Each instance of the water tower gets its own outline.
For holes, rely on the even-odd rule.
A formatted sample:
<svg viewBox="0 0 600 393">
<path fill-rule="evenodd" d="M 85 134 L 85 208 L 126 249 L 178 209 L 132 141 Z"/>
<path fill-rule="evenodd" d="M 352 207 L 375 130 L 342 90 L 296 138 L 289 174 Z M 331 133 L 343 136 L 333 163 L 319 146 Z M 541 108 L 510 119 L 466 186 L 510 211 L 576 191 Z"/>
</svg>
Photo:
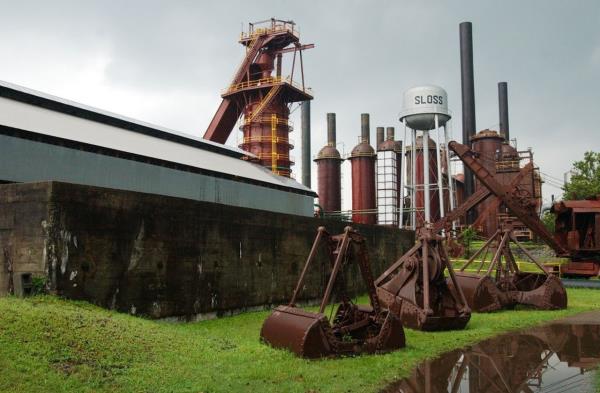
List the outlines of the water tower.
<svg viewBox="0 0 600 393">
<path fill-rule="evenodd" d="M 402 147 L 402 156 L 407 159 L 402 160 L 401 193 L 400 214 L 401 220 L 400 227 L 407 226 L 407 221 L 404 216 L 404 211 L 408 207 L 410 226 L 414 229 L 444 216 L 445 211 L 444 207 L 445 193 L 448 197 L 451 211 L 455 205 L 452 181 L 444 181 L 444 177 L 448 179 L 452 179 L 447 143 L 451 116 L 448 109 L 446 91 L 440 87 L 428 85 L 411 88 L 404 93 L 402 110 L 400 114 L 400 120 L 404 126 L 404 143 Z M 412 143 L 407 147 L 407 135 L 409 131 Z M 406 207 L 405 200 L 405 194 L 409 197 L 410 205 Z M 436 137 L 435 143 L 430 137 L 430 132 L 434 133 Z M 441 127 L 444 131 L 443 136 L 439 133 Z M 441 158 L 442 151 L 445 156 Z"/>
</svg>

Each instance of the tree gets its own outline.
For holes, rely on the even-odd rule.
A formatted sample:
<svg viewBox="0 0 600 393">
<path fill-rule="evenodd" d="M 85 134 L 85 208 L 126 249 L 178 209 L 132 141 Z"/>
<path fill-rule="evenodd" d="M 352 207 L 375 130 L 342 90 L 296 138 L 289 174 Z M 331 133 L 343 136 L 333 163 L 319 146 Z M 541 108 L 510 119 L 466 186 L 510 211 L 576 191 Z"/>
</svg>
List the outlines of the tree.
<svg viewBox="0 0 600 393">
<path fill-rule="evenodd" d="M 573 165 L 572 175 L 570 181 L 565 184 L 563 199 L 568 200 L 586 199 L 600 195 L 600 153 L 590 151 L 586 152 L 582 161 L 576 161 Z"/>
<path fill-rule="evenodd" d="M 461 236 L 460 237 L 462 241 L 461 242 L 465 248 L 465 257 L 468 258 L 471 256 L 471 244 L 475 238 L 477 234 L 474 228 L 470 227 L 466 227 L 468 228 L 463 229 L 459 236 Z"/>
<path fill-rule="evenodd" d="M 555 215 L 549 211 L 545 211 L 543 215 L 542 216 L 542 223 L 551 234 L 554 234 L 555 230 Z"/>
</svg>

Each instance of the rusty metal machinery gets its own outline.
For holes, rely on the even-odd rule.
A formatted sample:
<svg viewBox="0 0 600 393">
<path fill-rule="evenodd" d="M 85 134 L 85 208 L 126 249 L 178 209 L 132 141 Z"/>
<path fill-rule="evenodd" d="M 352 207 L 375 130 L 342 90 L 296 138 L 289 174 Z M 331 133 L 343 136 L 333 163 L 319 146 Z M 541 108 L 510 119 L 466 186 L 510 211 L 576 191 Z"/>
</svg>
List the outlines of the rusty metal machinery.
<svg viewBox="0 0 600 393">
<path fill-rule="evenodd" d="M 350 355 L 391 351 L 405 346 L 405 338 L 403 328 L 398 316 L 382 307 L 377 297 L 369 262 L 364 238 L 350 227 L 346 227 L 343 234 L 331 236 L 326 231 L 324 227 L 320 227 L 289 304 L 277 307 L 265 321 L 261 330 L 261 340 L 276 348 L 287 349 L 302 357 L 317 358 L 329 356 Z M 310 312 L 297 307 L 296 302 L 303 287 L 306 274 L 317 253 L 318 247 L 326 243 L 332 268 L 331 274 L 318 312 Z M 342 302 L 337 308 L 334 318 L 330 321 L 324 313 L 341 269 L 354 260 L 359 266 L 370 300 L 370 306 L 355 305 L 346 294 L 341 296 Z"/>
<path fill-rule="evenodd" d="M 313 98 L 310 89 L 305 87 L 302 57 L 302 51 L 314 47 L 314 44 L 302 45 L 294 22 L 274 19 L 261 22 L 250 23 L 248 31 L 242 34 L 239 42 L 246 47 L 246 55 L 238 68 L 230 85 L 221 95 L 223 99 L 204 135 L 205 139 L 221 143 L 226 142 L 240 116 L 244 117 L 240 128 L 244 134 L 239 147 L 258 157 L 258 161 L 274 173 L 289 177 L 291 173 L 290 167 L 294 163 L 289 153 L 293 146 L 289 138 L 289 134 L 292 128 L 288 121 L 289 113 L 289 105 L 295 102 L 307 101 Z M 294 52 L 290 77 L 282 77 L 282 68 L 283 54 Z M 301 84 L 295 83 L 293 78 L 297 52 L 300 60 Z"/>
<path fill-rule="evenodd" d="M 415 329 L 430 331 L 442 330 L 463 329 L 469 321 L 471 313 L 465 297 L 460 287 L 456 282 L 455 274 L 443 244 L 443 237 L 436 235 L 430 226 L 419 229 L 417 243 L 405 254 L 385 271 L 375 282 L 378 297 L 383 305 L 400 318 L 404 326 Z M 446 270 L 454 284 L 452 289 L 448 286 L 445 276 Z"/>
<path fill-rule="evenodd" d="M 568 250 L 571 255 L 571 261 L 560 266 L 560 272 L 565 276 L 591 277 L 600 275 L 600 197 L 590 200 L 574 200 L 557 202 L 552 207 L 550 211 L 556 215 L 554 236 L 558 243 Z"/>
<path fill-rule="evenodd" d="M 540 309 L 561 309 L 567 307 L 567 294 L 559 278 L 548 274 L 529 252 L 517 241 L 510 222 L 505 222 L 485 244 L 480 250 L 475 253 L 456 275 L 456 280 L 448 280 L 450 285 L 456 287 L 457 282 L 465 294 L 470 307 L 475 311 L 482 312 L 494 311 L 503 308 L 511 308 L 518 304 L 533 306 Z M 503 203 L 508 207 L 515 216 L 562 255 L 566 252 L 553 238 L 530 207 L 528 198 L 519 195 L 518 189 L 521 179 L 531 171 L 531 166 L 524 167 L 508 186 L 501 185 L 489 171 L 479 161 L 477 153 L 465 146 L 453 141 L 449 143 L 449 147 L 474 174 L 481 183 Z M 516 244 L 541 272 L 537 273 L 522 272 L 519 268 L 510 247 L 510 242 Z M 481 189 L 465 202 L 470 204 L 462 212 L 484 200 L 484 193 Z M 476 273 L 472 274 L 464 272 L 480 254 L 483 256 Z M 494 255 L 485 273 L 481 274 L 488 250 L 494 250 Z"/>
<path fill-rule="evenodd" d="M 512 308 L 517 305 L 526 305 L 545 310 L 552 310 L 563 309 L 567 307 L 567 293 L 562 283 L 558 277 L 548 274 L 543 267 L 518 241 L 514 235 L 512 225 L 506 221 L 496 232 L 467 262 L 456 274 L 458 283 L 463 291 L 470 307 L 477 312 L 489 312 L 507 308 Z M 521 250 L 540 271 L 536 273 L 525 272 L 520 269 L 510 247 L 511 242 Z M 482 258 L 475 274 L 464 271 L 474 263 L 475 259 L 481 254 Z M 485 272 L 481 274 L 489 250 L 496 250 Z M 448 284 L 452 287 L 453 283 L 449 280 Z"/>
<path fill-rule="evenodd" d="M 545 227 L 533 209 L 531 210 L 530 201 L 521 197 L 509 187 L 501 185 L 487 169 L 482 164 L 477 158 L 477 156 L 470 148 L 455 141 L 451 141 L 448 146 L 474 174 L 482 184 L 504 203 L 511 212 L 521 221 L 535 233 L 560 256 L 568 256 L 569 252 L 557 242 Z"/>
</svg>

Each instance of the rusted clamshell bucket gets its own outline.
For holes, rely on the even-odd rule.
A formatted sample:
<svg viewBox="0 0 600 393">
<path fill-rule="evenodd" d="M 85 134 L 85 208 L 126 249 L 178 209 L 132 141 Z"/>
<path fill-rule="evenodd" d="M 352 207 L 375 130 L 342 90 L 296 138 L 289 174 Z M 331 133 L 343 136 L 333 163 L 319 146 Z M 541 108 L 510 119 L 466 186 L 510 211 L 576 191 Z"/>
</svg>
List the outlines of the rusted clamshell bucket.
<svg viewBox="0 0 600 393">
<path fill-rule="evenodd" d="M 351 355 L 391 351 L 405 346 L 405 338 L 402 324 L 396 315 L 381 307 L 377 298 L 364 238 L 350 227 L 346 227 L 343 234 L 332 236 L 327 233 L 324 227 L 320 227 L 312 249 L 297 284 L 291 299 L 287 306 L 278 306 L 265 321 L 261 330 L 261 340 L 276 348 L 287 349 L 300 356 L 308 358 L 341 355 Z M 318 313 L 314 313 L 297 308 L 295 304 L 298 294 L 303 287 L 304 277 L 322 239 L 326 239 L 332 266 L 332 271 Z M 339 297 L 344 300 L 337 308 L 335 316 L 331 322 L 324 314 L 336 282 L 336 278 L 343 264 L 353 260 L 357 262 L 370 299 L 370 305 L 355 305 L 346 294 Z"/>
<path fill-rule="evenodd" d="M 350 312 L 341 305 L 334 319 L 338 323 L 330 324 L 327 317 L 321 313 L 313 313 L 295 307 L 285 306 L 278 306 L 265 321 L 261 330 L 261 339 L 273 347 L 286 349 L 300 356 L 307 358 L 316 358 L 340 355 L 354 355 L 364 353 L 381 353 L 405 347 L 405 338 L 402 324 L 396 316 L 385 311 L 377 315 L 370 310 L 361 310 L 361 306 L 355 306 Z M 351 322 L 345 317 L 351 315 Z"/>
<path fill-rule="evenodd" d="M 388 288 L 384 286 L 377 288 L 377 293 L 382 304 L 391 310 L 394 314 L 399 316 L 404 326 L 413 329 L 425 331 L 439 331 L 464 329 L 470 319 L 470 312 L 464 312 L 459 308 L 447 287 L 431 291 L 435 299 L 433 303 L 434 306 L 431 313 L 427 313 L 422 306 L 422 298 L 414 299 L 391 293 Z"/>
<path fill-rule="evenodd" d="M 489 275 L 479 275 L 460 272 L 456 274 L 458 284 L 462 289 L 469 305 L 475 312 L 490 312 L 506 308 L 511 308 L 519 304 L 531 306 L 544 310 L 554 310 L 567 308 L 567 293 L 560 279 L 552 275 L 519 272 L 513 274 L 507 287 L 501 289 Z M 447 284 L 452 285 L 449 279 Z"/>
<path fill-rule="evenodd" d="M 496 286 L 493 280 L 488 275 L 479 275 L 461 272 L 456 272 L 456 279 L 464 294 L 469 306 L 473 311 L 480 312 L 489 312 L 498 310 L 503 307 L 502 299 L 504 295 Z M 449 287 L 453 288 L 453 282 L 449 278 L 447 281 Z"/>
<path fill-rule="evenodd" d="M 278 306 L 264 322 L 261 331 L 261 339 L 265 342 L 274 347 L 287 349 L 302 357 L 315 358 L 326 356 L 332 353 L 327 335 L 331 330 L 326 316 L 322 314 L 309 312 L 303 310 L 296 307 L 284 306 Z"/>
<path fill-rule="evenodd" d="M 530 273 L 518 272 L 512 278 L 512 283 L 517 290 L 513 295 L 514 301 L 519 304 L 530 305 L 543 310 L 552 310 L 563 309 L 567 307 L 567 293 L 560 279 L 553 275 L 549 275 L 534 273 Z"/>
</svg>

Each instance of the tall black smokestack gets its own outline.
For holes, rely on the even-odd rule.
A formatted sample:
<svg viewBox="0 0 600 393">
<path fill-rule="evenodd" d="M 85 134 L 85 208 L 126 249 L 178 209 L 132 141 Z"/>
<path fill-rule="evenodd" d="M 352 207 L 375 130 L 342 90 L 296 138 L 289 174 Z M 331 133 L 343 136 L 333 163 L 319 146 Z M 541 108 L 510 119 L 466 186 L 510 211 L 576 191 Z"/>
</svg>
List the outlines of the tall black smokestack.
<svg viewBox="0 0 600 393">
<path fill-rule="evenodd" d="M 362 142 L 367 142 L 365 143 L 370 144 L 370 118 L 368 113 L 364 113 L 362 114 L 361 115 L 361 136 Z"/>
<path fill-rule="evenodd" d="M 336 145 L 336 114 L 334 113 L 327 113 L 327 129 L 328 141 L 328 145 L 335 147 Z"/>
<path fill-rule="evenodd" d="M 507 82 L 499 82 L 498 85 L 499 116 L 499 129 L 500 133 L 504 134 L 506 141 L 508 142 L 510 141 L 509 128 L 508 100 L 507 86 Z"/>
<path fill-rule="evenodd" d="M 463 145 L 471 146 L 470 138 L 475 135 L 476 129 L 475 106 L 473 58 L 472 27 L 471 22 L 464 22 L 460 24 L 460 44 L 461 66 L 462 114 L 462 133 Z M 474 191 L 474 180 L 473 175 L 469 169 L 465 167 L 465 197 L 470 196 Z"/>
<path fill-rule="evenodd" d="M 302 184 L 310 189 L 311 186 L 311 151 L 310 147 L 311 135 L 311 130 L 310 101 L 304 101 L 301 105 L 301 135 L 302 143 L 301 147 L 302 151 Z"/>
</svg>

